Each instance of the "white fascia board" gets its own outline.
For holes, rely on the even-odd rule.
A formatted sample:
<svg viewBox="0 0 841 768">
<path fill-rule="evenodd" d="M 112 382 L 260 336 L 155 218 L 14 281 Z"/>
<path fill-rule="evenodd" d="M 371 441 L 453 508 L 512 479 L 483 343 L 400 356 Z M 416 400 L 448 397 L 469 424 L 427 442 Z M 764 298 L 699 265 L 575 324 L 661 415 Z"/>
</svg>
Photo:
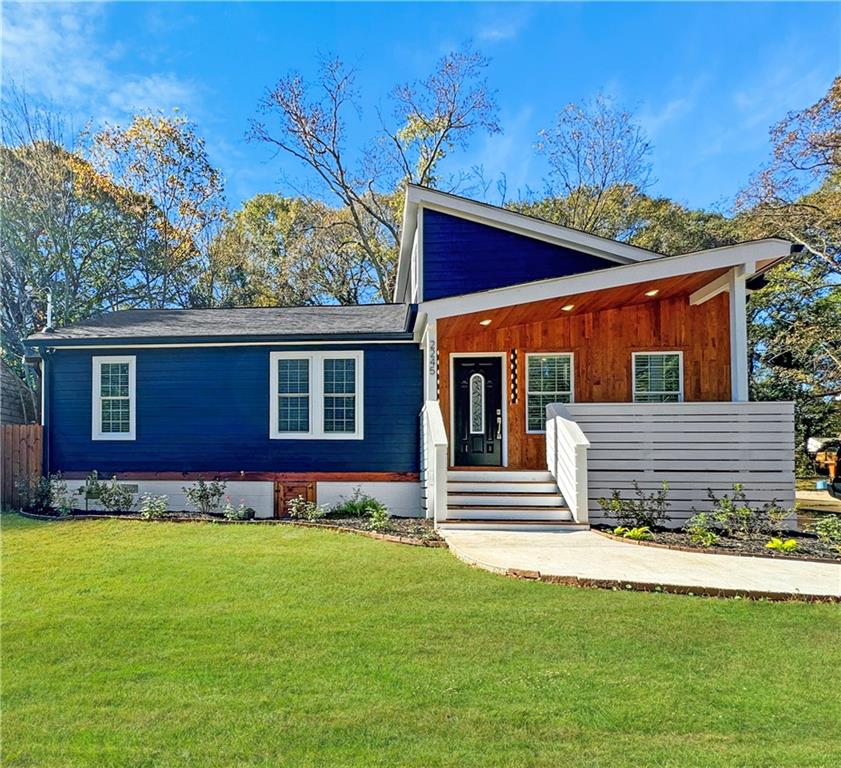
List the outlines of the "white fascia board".
<svg viewBox="0 0 841 768">
<path fill-rule="evenodd" d="M 585 273 L 430 301 L 419 304 L 419 310 L 428 313 L 430 319 L 466 314 L 593 291 L 602 290 L 722 268 L 744 265 L 748 265 L 748 269 L 758 261 L 768 258 L 783 258 L 790 253 L 791 242 L 779 239 L 767 239 L 637 263 L 623 265 Z"/>
</svg>

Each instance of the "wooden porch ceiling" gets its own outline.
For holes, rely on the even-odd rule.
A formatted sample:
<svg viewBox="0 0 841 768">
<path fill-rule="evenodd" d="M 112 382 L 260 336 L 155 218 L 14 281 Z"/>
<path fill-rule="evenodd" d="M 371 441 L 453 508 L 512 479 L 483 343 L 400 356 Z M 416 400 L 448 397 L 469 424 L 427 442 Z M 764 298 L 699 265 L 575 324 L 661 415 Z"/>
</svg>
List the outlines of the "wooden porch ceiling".
<svg viewBox="0 0 841 768">
<path fill-rule="evenodd" d="M 727 269 L 717 269 L 614 288 L 561 296 L 557 298 L 443 318 L 438 321 L 438 337 L 461 336 L 479 332 L 485 328 L 479 322 L 487 319 L 492 322 L 486 326 L 491 330 L 545 320 L 591 313 L 618 307 L 654 302 L 681 295 L 689 295 L 727 272 Z M 657 289 L 657 294 L 651 297 L 644 294 Z M 572 310 L 563 310 L 567 305 L 573 305 Z"/>
</svg>

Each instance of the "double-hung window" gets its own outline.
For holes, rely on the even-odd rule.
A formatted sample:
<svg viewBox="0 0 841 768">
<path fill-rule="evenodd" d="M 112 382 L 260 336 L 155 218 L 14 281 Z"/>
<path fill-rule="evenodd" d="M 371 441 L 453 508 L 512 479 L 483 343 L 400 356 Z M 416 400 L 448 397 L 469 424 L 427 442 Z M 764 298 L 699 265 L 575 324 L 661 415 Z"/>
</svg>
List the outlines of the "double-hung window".
<svg viewBox="0 0 841 768">
<path fill-rule="evenodd" d="M 97 356 L 92 358 L 92 440 L 135 440 L 136 389 L 135 356 Z"/>
<path fill-rule="evenodd" d="M 363 435 L 363 352 L 332 351 L 328 352 L 270 352 L 270 437 L 276 439 L 361 439 Z"/>
<path fill-rule="evenodd" d="M 573 353 L 538 353 L 526 355 L 526 391 L 527 433 L 545 433 L 546 407 L 553 403 L 569 403 L 573 401 Z"/>
<path fill-rule="evenodd" d="M 633 402 L 650 403 L 683 402 L 683 364 L 681 352 L 636 352 L 632 354 L 633 372 Z"/>
</svg>

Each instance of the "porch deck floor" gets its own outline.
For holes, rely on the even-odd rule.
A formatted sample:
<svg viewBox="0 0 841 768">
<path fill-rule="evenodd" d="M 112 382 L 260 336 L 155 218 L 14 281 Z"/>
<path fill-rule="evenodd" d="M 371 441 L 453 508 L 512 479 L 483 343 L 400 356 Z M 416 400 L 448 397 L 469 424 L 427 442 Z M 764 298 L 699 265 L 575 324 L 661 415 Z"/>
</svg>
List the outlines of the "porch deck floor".
<svg viewBox="0 0 841 768">
<path fill-rule="evenodd" d="M 591 531 L 532 532 L 528 531 L 440 531 L 455 555 L 466 562 L 494 572 L 525 571 L 539 572 L 542 577 L 578 578 L 583 580 L 624 582 L 650 586 L 665 585 L 702 590 L 786 595 L 841 597 L 841 565 L 837 564 L 676 551 L 612 541 Z"/>
</svg>

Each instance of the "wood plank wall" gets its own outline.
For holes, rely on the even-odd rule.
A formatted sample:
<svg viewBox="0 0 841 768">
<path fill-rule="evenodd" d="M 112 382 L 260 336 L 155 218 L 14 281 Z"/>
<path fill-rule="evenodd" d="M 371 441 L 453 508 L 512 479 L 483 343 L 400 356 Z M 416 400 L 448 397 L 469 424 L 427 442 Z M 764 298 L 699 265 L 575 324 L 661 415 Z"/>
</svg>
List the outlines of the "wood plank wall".
<svg viewBox="0 0 841 768">
<path fill-rule="evenodd" d="M 1 493 L 3 506 L 20 507 L 22 503 L 22 497 L 17 488 L 18 481 L 35 478 L 41 475 L 42 445 L 42 427 L 38 425 L 3 425 L 0 429 L 0 451 L 2 455 L 2 474 Z"/>
<path fill-rule="evenodd" d="M 730 381 L 728 295 L 722 294 L 700 305 L 690 306 L 685 295 L 628 306 L 543 320 L 512 326 L 494 328 L 494 323 L 469 334 L 452 332 L 459 318 L 438 320 L 439 373 L 440 400 L 448 436 L 450 429 L 450 356 L 462 352 L 507 352 L 504 374 L 508 399 L 508 465 L 513 468 L 545 468 L 545 435 L 527 435 L 525 429 L 526 374 L 525 357 L 526 352 L 574 352 L 575 402 L 630 402 L 632 398 L 631 354 L 636 351 L 679 350 L 684 352 L 684 396 L 687 401 L 730 401 Z M 511 402 L 511 350 L 517 351 L 517 401 Z"/>
</svg>

